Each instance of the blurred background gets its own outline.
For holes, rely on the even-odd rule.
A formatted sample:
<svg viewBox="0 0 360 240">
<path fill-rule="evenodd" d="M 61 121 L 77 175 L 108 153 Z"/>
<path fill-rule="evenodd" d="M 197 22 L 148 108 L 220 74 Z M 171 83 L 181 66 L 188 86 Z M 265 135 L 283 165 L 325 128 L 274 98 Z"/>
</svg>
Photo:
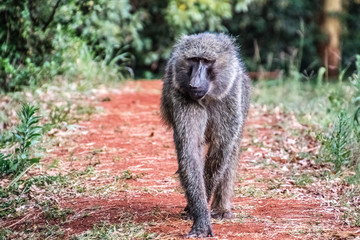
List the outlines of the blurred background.
<svg viewBox="0 0 360 240">
<path fill-rule="evenodd" d="M 42 83 L 60 75 L 68 79 L 81 78 L 96 80 L 97 76 L 110 79 L 139 78 L 160 78 L 172 46 L 181 35 L 207 31 L 228 33 L 235 37 L 241 49 L 241 53 L 252 78 L 277 78 L 291 75 L 292 71 L 300 72 L 302 78 L 314 79 L 320 68 L 324 67 L 326 71 L 320 71 L 327 78 L 336 78 L 344 68 L 354 69 L 355 54 L 360 52 L 360 0 L 224 0 L 220 1 L 210 0 L 150 0 L 146 1 L 134 0 L 68 0 L 27 0 L 23 1 L 5 0 L 0 2 L 0 90 L 5 91 L 19 90 L 22 86 Z"/>
<path fill-rule="evenodd" d="M 139 148 L 128 147 L 128 138 L 139 139 L 147 150 L 155 144 L 166 152 L 173 150 L 171 146 L 158 140 L 157 126 L 146 123 L 160 114 L 155 104 L 160 98 L 161 81 L 121 81 L 137 79 L 160 79 L 173 45 L 181 35 L 207 31 L 228 33 L 236 38 L 242 58 L 253 81 L 249 121 L 246 133 L 250 167 L 245 169 L 268 170 L 267 176 L 243 175 L 238 179 L 244 187 L 236 190 L 236 196 L 258 198 L 253 203 L 266 200 L 305 199 L 310 203 L 317 202 L 334 215 L 333 221 L 324 210 L 324 221 L 320 222 L 307 212 L 310 218 L 293 218 L 294 206 L 283 205 L 290 213 L 291 220 L 271 221 L 276 228 L 268 226 L 269 218 L 251 217 L 254 208 L 237 208 L 240 223 L 266 223 L 264 231 L 273 238 L 278 233 L 288 232 L 290 237 L 308 239 L 352 239 L 359 235 L 360 217 L 360 0 L 103 0 L 0 0 L 0 239 L 62 239 L 68 237 L 69 224 L 78 227 L 72 220 L 84 221 L 85 217 L 106 216 L 116 208 L 95 208 L 87 206 L 80 211 L 60 205 L 63 199 L 86 196 L 107 197 L 114 193 L 133 191 L 151 194 L 170 193 L 157 188 L 140 187 L 127 182 L 146 176 L 125 168 L 120 175 L 107 175 L 105 169 L 116 162 L 127 165 L 138 156 L 146 155 L 145 161 L 155 161 Z M 148 234 L 141 230 L 132 234 L 127 224 L 136 219 L 126 215 L 115 215 L 121 225 L 93 225 L 93 235 L 73 235 L 70 239 L 114 239 L 113 231 L 119 233 L 118 239 L 152 238 L 152 233 Z M 140 101 L 121 102 L 123 92 L 132 92 Z M 82 136 L 102 136 L 95 142 L 83 143 L 77 140 Z M 102 138 L 122 142 L 117 150 L 106 145 Z M 151 213 L 156 219 L 168 219 L 168 212 L 162 216 L 157 206 Z M 154 219 L 147 226 L 160 226 Z M 269 233 L 268 229 L 278 229 L 277 233 Z M 103 157 L 109 159 L 112 163 L 103 162 Z M 147 122 L 131 121 L 142 118 Z M 86 150 L 76 153 L 86 145 Z M 128 108 L 116 108 L 119 104 Z M 87 168 L 72 168 L 81 165 Z"/>
</svg>

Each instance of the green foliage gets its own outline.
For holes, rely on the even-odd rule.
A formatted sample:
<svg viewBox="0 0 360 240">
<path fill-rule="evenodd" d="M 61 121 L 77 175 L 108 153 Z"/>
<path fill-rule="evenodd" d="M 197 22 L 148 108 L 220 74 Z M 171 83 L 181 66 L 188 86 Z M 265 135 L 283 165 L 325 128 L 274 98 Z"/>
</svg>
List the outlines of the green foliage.
<svg viewBox="0 0 360 240">
<path fill-rule="evenodd" d="M 226 28 L 222 24 L 222 20 L 226 19 L 230 19 L 232 16 L 232 7 L 230 1 L 218 1 L 206 0 L 196 1 L 174 0 L 170 0 L 165 11 L 165 18 L 170 28 L 175 30 L 175 36 L 180 36 L 181 34 L 185 34 L 197 32 L 207 30 L 212 32 L 217 31 L 226 31 Z"/>
<path fill-rule="evenodd" d="M 117 1 L 107 1 L 103 0 L 89 1 L 74 0 L 66 2 L 59 0 L 53 1 L 35 0 L 17 1 L 7 0 L 0 3 L 0 21 L 5 24 L 0 25 L 0 89 L 7 91 L 19 90 L 24 85 L 31 85 L 50 80 L 56 75 L 68 70 L 61 67 L 65 59 L 64 54 L 68 53 L 68 48 L 74 41 L 83 42 L 88 46 L 93 61 L 115 68 L 121 74 L 117 77 L 124 78 L 126 74 L 132 74 L 132 70 L 128 66 L 132 59 L 131 55 L 127 52 L 128 44 L 133 42 L 142 26 L 138 14 L 131 13 L 131 6 L 127 0 Z M 75 67 L 77 62 L 75 58 L 73 61 L 65 64 Z"/>
<path fill-rule="evenodd" d="M 31 165 L 39 162 L 39 158 L 35 158 L 31 157 L 32 153 L 32 149 L 35 144 L 39 142 L 42 132 L 42 127 L 37 125 L 41 117 L 35 115 L 38 110 L 38 108 L 27 104 L 23 104 L 21 109 L 18 113 L 18 117 L 21 123 L 16 126 L 12 139 L 16 145 L 15 150 L 13 153 L 6 155 L 0 152 L 0 175 L 10 174 L 17 175 L 23 173 L 24 169 Z"/>
<path fill-rule="evenodd" d="M 33 84 L 36 82 L 35 77 L 40 70 L 40 68 L 35 66 L 28 57 L 25 61 L 26 65 L 19 67 L 10 63 L 10 59 L 8 58 L 1 58 L 0 56 L 0 72 L 1 76 L 0 80 L 0 84 L 4 90 L 19 90 L 19 86 L 26 84 Z"/>
<path fill-rule="evenodd" d="M 231 20 L 226 22 L 227 29 L 235 36 L 239 36 L 238 40 L 240 44 L 242 53 L 245 57 L 248 68 L 252 71 L 258 70 L 260 66 L 265 66 L 266 70 L 281 69 L 289 71 L 290 62 L 299 55 L 299 44 L 301 37 L 304 37 L 303 48 L 304 50 L 301 65 L 301 70 L 307 69 L 309 71 L 315 66 L 319 66 L 319 61 L 316 48 L 321 37 L 319 33 L 320 31 L 318 24 L 320 15 L 320 1 L 290 1 L 284 0 L 280 1 L 272 0 L 261 0 L 250 4 L 246 14 L 235 14 Z M 300 24 L 302 20 L 306 27 L 305 31 L 301 31 Z"/>
<path fill-rule="evenodd" d="M 19 89 L 21 85 L 27 85 L 36 83 L 43 75 L 47 75 L 53 73 L 51 70 L 55 69 L 54 62 L 55 58 L 53 58 L 51 52 L 52 48 L 51 44 L 51 40 L 55 30 L 54 28 L 48 28 L 52 18 L 52 11 L 56 6 L 50 1 L 19 1 L 5 0 L 0 3 L 0 21 L 4 24 L 0 24 L 0 88 L 6 91 Z"/>
<path fill-rule="evenodd" d="M 38 143 L 41 136 L 41 127 L 37 125 L 41 117 L 34 115 L 39 108 L 27 104 L 23 104 L 21 110 L 17 113 L 20 120 L 20 124 L 16 128 L 16 132 L 15 130 L 14 134 L 19 144 L 19 146 L 15 151 L 21 154 L 27 153 L 29 151 L 30 147 Z"/>
<path fill-rule="evenodd" d="M 95 55 L 90 48 L 85 42 L 78 38 L 72 38 L 66 37 L 62 52 L 62 56 L 64 60 L 61 66 L 65 70 L 64 74 L 68 79 L 73 80 L 84 80 L 84 85 L 80 85 L 78 90 L 82 91 L 87 89 L 91 89 L 93 85 L 125 78 L 126 74 L 127 74 L 132 70 L 124 66 L 118 66 L 115 61 L 110 61 L 109 64 L 104 60 L 97 60 Z"/>
<path fill-rule="evenodd" d="M 58 28 L 62 30 L 59 32 L 63 35 L 75 36 L 85 42 L 93 59 L 107 66 L 118 68 L 118 71 L 123 74 L 127 72 L 133 73 L 128 66 L 133 58 L 127 51 L 129 44 L 138 45 L 139 41 L 138 32 L 142 29 L 141 18 L 141 12 L 131 13 L 132 8 L 128 0 L 123 0 L 119 1 L 113 0 L 108 1 L 104 0 L 86 1 L 74 0 L 69 4 L 65 4 L 60 6 L 54 20 L 58 24 Z"/>
</svg>

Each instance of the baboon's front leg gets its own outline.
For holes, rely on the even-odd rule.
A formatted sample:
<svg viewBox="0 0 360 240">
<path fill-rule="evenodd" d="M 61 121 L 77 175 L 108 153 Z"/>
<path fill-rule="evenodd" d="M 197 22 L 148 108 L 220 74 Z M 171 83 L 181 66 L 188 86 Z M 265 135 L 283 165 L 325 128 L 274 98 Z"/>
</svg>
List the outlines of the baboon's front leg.
<svg viewBox="0 0 360 240">
<path fill-rule="evenodd" d="M 177 152 L 179 168 L 178 170 L 181 183 L 185 191 L 189 210 L 193 218 L 193 225 L 187 237 L 204 237 L 213 236 L 210 220 L 210 215 L 206 195 L 203 170 L 204 168 L 204 133 L 206 125 L 206 120 L 207 116 L 204 110 L 195 105 L 193 106 L 186 106 L 175 111 L 175 117 L 181 118 L 181 121 L 177 121 L 174 127 L 174 140 Z"/>
</svg>

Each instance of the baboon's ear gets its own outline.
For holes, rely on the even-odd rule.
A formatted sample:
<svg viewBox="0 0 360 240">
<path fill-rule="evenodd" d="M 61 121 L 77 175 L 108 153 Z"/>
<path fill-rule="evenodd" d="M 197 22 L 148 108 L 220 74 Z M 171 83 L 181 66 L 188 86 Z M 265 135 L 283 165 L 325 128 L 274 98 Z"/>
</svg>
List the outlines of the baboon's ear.
<svg viewBox="0 0 360 240">
<path fill-rule="evenodd" d="M 187 35 L 183 34 L 179 39 L 178 41 L 180 42 L 187 41 L 190 37 Z"/>
</svg>

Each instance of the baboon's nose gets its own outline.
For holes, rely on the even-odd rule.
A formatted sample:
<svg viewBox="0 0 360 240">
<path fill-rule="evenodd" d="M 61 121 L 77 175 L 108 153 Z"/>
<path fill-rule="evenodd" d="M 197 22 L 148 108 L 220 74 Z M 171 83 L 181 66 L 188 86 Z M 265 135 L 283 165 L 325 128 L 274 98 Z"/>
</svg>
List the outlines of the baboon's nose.
<svg viewBox="0 0 360 240">
<path fill-rule="evenodd" d="M 189 83 L 190 88 L 194 90 L 196 90 L 200 87 L 195 85 L 190 84 Z"/>
</svg>

